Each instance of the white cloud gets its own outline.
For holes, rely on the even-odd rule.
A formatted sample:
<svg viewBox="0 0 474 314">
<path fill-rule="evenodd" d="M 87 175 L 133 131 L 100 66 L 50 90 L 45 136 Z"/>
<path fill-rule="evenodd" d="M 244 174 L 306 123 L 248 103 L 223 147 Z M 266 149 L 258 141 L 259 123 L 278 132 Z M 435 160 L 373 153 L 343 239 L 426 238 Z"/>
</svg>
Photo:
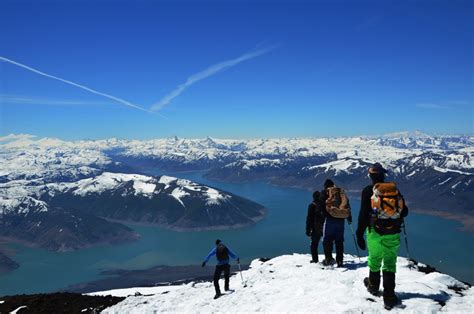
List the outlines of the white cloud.
<svg viewBox="0 0 474 314">
<path fill-rule="evenodd" d="M 202 80 L 234 66 L 244 61 L 252 59 L 269 52 L 276 47 L 268 47 L 270 48 L 260 49 L 252 52 L 246 53 L 237 58 L 221 62 L 213 65 L 202 71 L 189 76 L 185 82 L 179 85 L 172 91 L 158 102 L 152 105 L 150 109 L 152 111 L 159 111 L 171 102 L 175 98 L 184 92 L 187 88 L 196 83 Z"/>
</svg>

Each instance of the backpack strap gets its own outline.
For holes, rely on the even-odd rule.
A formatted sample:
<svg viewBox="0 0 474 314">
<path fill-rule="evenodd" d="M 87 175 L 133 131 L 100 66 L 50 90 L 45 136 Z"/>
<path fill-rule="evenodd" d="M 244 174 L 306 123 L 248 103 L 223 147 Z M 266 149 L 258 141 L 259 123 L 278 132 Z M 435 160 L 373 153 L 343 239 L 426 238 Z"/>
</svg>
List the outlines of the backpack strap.
<svg viewBox="0 0 474 314">
<path fill-rule="evenodd" d="M 381 208 L 383 211 L 383 206 L 384 204 L 391 208 L 392 209 L 396 211 L 396 208 L 394 207 L 390 204 L 383 200 L 382 199 Z"/>
</svg>

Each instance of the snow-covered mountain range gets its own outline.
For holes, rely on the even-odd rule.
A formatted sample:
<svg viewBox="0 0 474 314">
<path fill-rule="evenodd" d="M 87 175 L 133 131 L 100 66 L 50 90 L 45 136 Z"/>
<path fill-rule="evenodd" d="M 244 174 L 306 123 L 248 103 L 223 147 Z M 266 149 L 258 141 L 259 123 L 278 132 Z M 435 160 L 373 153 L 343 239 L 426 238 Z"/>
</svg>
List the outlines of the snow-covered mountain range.
<svg viewBox="0 0 474 314">
<path fill-rule="evenodd" d="M 11 135 L 0 139 L 4 143 L 0 146 L 2 167 L 0 171 L 0 182 L 9 182 L 13 180 L 25 180 L 45 183 L 70 182 L 100 174 L 104 171 L 134 173 L 150 167 L 173 171 L 207 170 L 207 176 L 214 179 L 226 181 L 268 180 L 276 184 L 298 186 L 310 189 L 320 188 L 325 178 L 333 177 L 337 183 L 356 193 L 367 183 L 366 174 L 368 165 L 374 162 L 380 162 L 390 170 L 391 179 L 396 180 L 411 205 L 420 209 L 435 211 L 469 212 L 473 209 L 474 193 L 473 177 L 474 173 L 474 136 L 431 136 L 418 132 L 412 133 L 402 132 L 385 136 L 299 139 L 254 139 L 250 140 L 200 139 L 186 139 L 172 138 L 141 141 L 112 139 L 91 141 L 64 141 L 46 138 L 40 139 L 27 135 Z"/>
<path fill-rule="evenodd" d="M 112 159 L 106 152 L 112 146 L 95 147 L 95 142 L 64 142 L 59 140 L 45 139 L 31 142 L 30 137 L 21 136 L 11 141 L 6 139 L 0 149 L 0 220 L 1 225 L 0 236 L 55 250 L 65 250 L 76 249 L 99 243 L 112 243 L 133 240 L 138 236 L 129 228 L 116 222 L 146 223 L 181 230 L 219 229 L 236 227 L 251 224 L 262 218 L 265 212 L 262 206 L 233 194 L 186 180 L 165 176 L 155 177 L 133 173 L 133 168 Z"/>
<path fill-rule="evenodd" d="M 347 255 L 345 267 L 325 269 L 318 264 L 309 264 L 310 256 L 301 254 L 279 256 L 267 261 L 255 260 L 250 264 L 250 269 L 242 272 L 242 277 L 245 283 L 245 288 L 238 273 L 230 278 L 231 291 L 214 301 L 214 288 L 211 282 L 192 282 L 184 285 L 143 288 L 131 288 L 93 293 L 92 295 L 110 295 L 128 297 L 123 301 L 105 310 L 101 313 L 133 313 L 174 312 L 327 312 L 335 313 L 350 312 L 384 312 L 382 298 L 373 296 L 367 292 L 363 284 L 363 278 L 369 274 L 365 258 L 360 259 Z M 470 313 L 474 307 L 474 288 L 447 275 L 437 272 L 431 272 L 426 265 L 418 264 L 410 269 L 408 259 L 399 257 L 398 263 L 396 292 L 403 303 L 390 312 L 414 312 L 418 313 L 439 312 L 455 312 Z"/>
<path fill-rule="evenodd" d="M 130 240 L 136 237 L 131 231 L 112 223 L 109 219 L 163 225 L 178 229 L 221 228 L 249 224 L 262 217 L 263 211 L 261 206 L 228 193 L 185 180 L 163 176 L 155 177 L 140 174 L 150 169 L 177 170 L 205 170 L 208 178 L 225 181 L 266 180 L 276 184 L 314 189 L 320 189 L 324 180 L 329 176 L 355 196 L 368 182 L 366 176 L 368 166 L 377 160 L 390 170 L 390 179 L 396 181 L 412 209 L 418 209 L 460 217 L 470 217 L 474 206 L 474 136 L 431 136 L 420 133 L 402 133 L 373 137 L 315 138 L 305 139 L 252 139 L 248 140 L 204 139 L 186 139 L 172 138 L 141 141 L 116 139 L 69 141 L 47 138 L 39 139 L 30 135 L 11 135 L 0 138 L 0 210 L 4 223 L 10 223 L 10 232 L 1 231 L 3 237 L 16 237 L 23 232 L 11 232 L 11 226 L 19 225 L 17 220 L 11 221 L 9 217 L 35 217 L 27 224 L 28 230 L 40 230 L 46 220 L 40 217 L 55 216 L 57 221 L 66 220 L 71 227 L 68 231 L 60 225 L 31 233 L 27 238 L 40 239 L 39 234 L 52 234 L 51 228 L 61 230 L 72 238 L 78 239 L 78 215 L 88 215 L 88 223 L 95 226 L 111 225 L 111 239 L 116 242 L 115 234 Z M 45 241 L 44 246 L 60 249 L 62 245 Z M 81 247 L 85 239 L 70 247 Z"/>
</svg>

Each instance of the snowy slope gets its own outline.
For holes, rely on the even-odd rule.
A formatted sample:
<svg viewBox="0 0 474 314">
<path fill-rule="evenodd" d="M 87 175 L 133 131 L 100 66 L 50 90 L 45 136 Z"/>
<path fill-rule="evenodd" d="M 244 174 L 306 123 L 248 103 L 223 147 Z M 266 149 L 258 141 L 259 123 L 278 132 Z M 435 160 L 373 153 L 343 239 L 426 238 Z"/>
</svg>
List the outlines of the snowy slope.
<svg viewBox="0 0 474 314">
<path fill-rule="evenodd" d="M 116 305 L 103 311 L 103 313 L 145 313 L 164 312 L 302 312 L 384 312 L 382 297 L 373 297 L 366 290 L 361 280 L 368 275 L 368 268 L 364 257 L 361 262 L 357 258 L 347 255 L 345 257 L 347 268 L 336 268 L 324 269 L 319 265 L 309 263 L 310 255 L 295 254 L 277 257 L 266 262 L 254 260 L 249 270 L 241 272 L 248 286 L 243 288 L 239 274 L 231 277 L 230 286 L 236 290 L 213 301 L 214 288 L 211 282 L 191 283 L 180 286 L 124 289 L 95 293 L 99 295 L 111 295 L 130 296 Z M 396 292 L 402 300 L 402 308 L 396 308 L 391 312 L 410 312 L 423 313 L 439 311 L 471 313 L 474 308 L 474 289 L 447 275 L 436 272 L 426 274 L 415 269 L 408 269 L 408 261 L 404 258 L 398 258 L 398 267 Z M 143 294 L 134 296 L 136 292 Z M 214 270 L 210 268 L 210 273 Z"/>
</svg>

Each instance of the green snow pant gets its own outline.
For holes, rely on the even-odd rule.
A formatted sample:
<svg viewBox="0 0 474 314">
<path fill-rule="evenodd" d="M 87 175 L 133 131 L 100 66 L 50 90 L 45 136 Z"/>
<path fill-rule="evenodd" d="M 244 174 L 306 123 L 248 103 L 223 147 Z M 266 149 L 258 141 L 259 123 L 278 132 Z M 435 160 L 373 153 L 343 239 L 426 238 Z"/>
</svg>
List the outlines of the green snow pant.
<svg viewBox="0 0 474 314">
<path fill-rule="evenodd" d="M 396 272 L 396 264 L 398 252 L 400 245 L 400 234 L 396 234 L 382 235 L 378 234 L 375 230 L 370 230 L 372 231 L 367 231 L 368 261 L 368 265 L 371 272 L 379 272 L 381 267 L 383 272 Z"/>
</svg>

